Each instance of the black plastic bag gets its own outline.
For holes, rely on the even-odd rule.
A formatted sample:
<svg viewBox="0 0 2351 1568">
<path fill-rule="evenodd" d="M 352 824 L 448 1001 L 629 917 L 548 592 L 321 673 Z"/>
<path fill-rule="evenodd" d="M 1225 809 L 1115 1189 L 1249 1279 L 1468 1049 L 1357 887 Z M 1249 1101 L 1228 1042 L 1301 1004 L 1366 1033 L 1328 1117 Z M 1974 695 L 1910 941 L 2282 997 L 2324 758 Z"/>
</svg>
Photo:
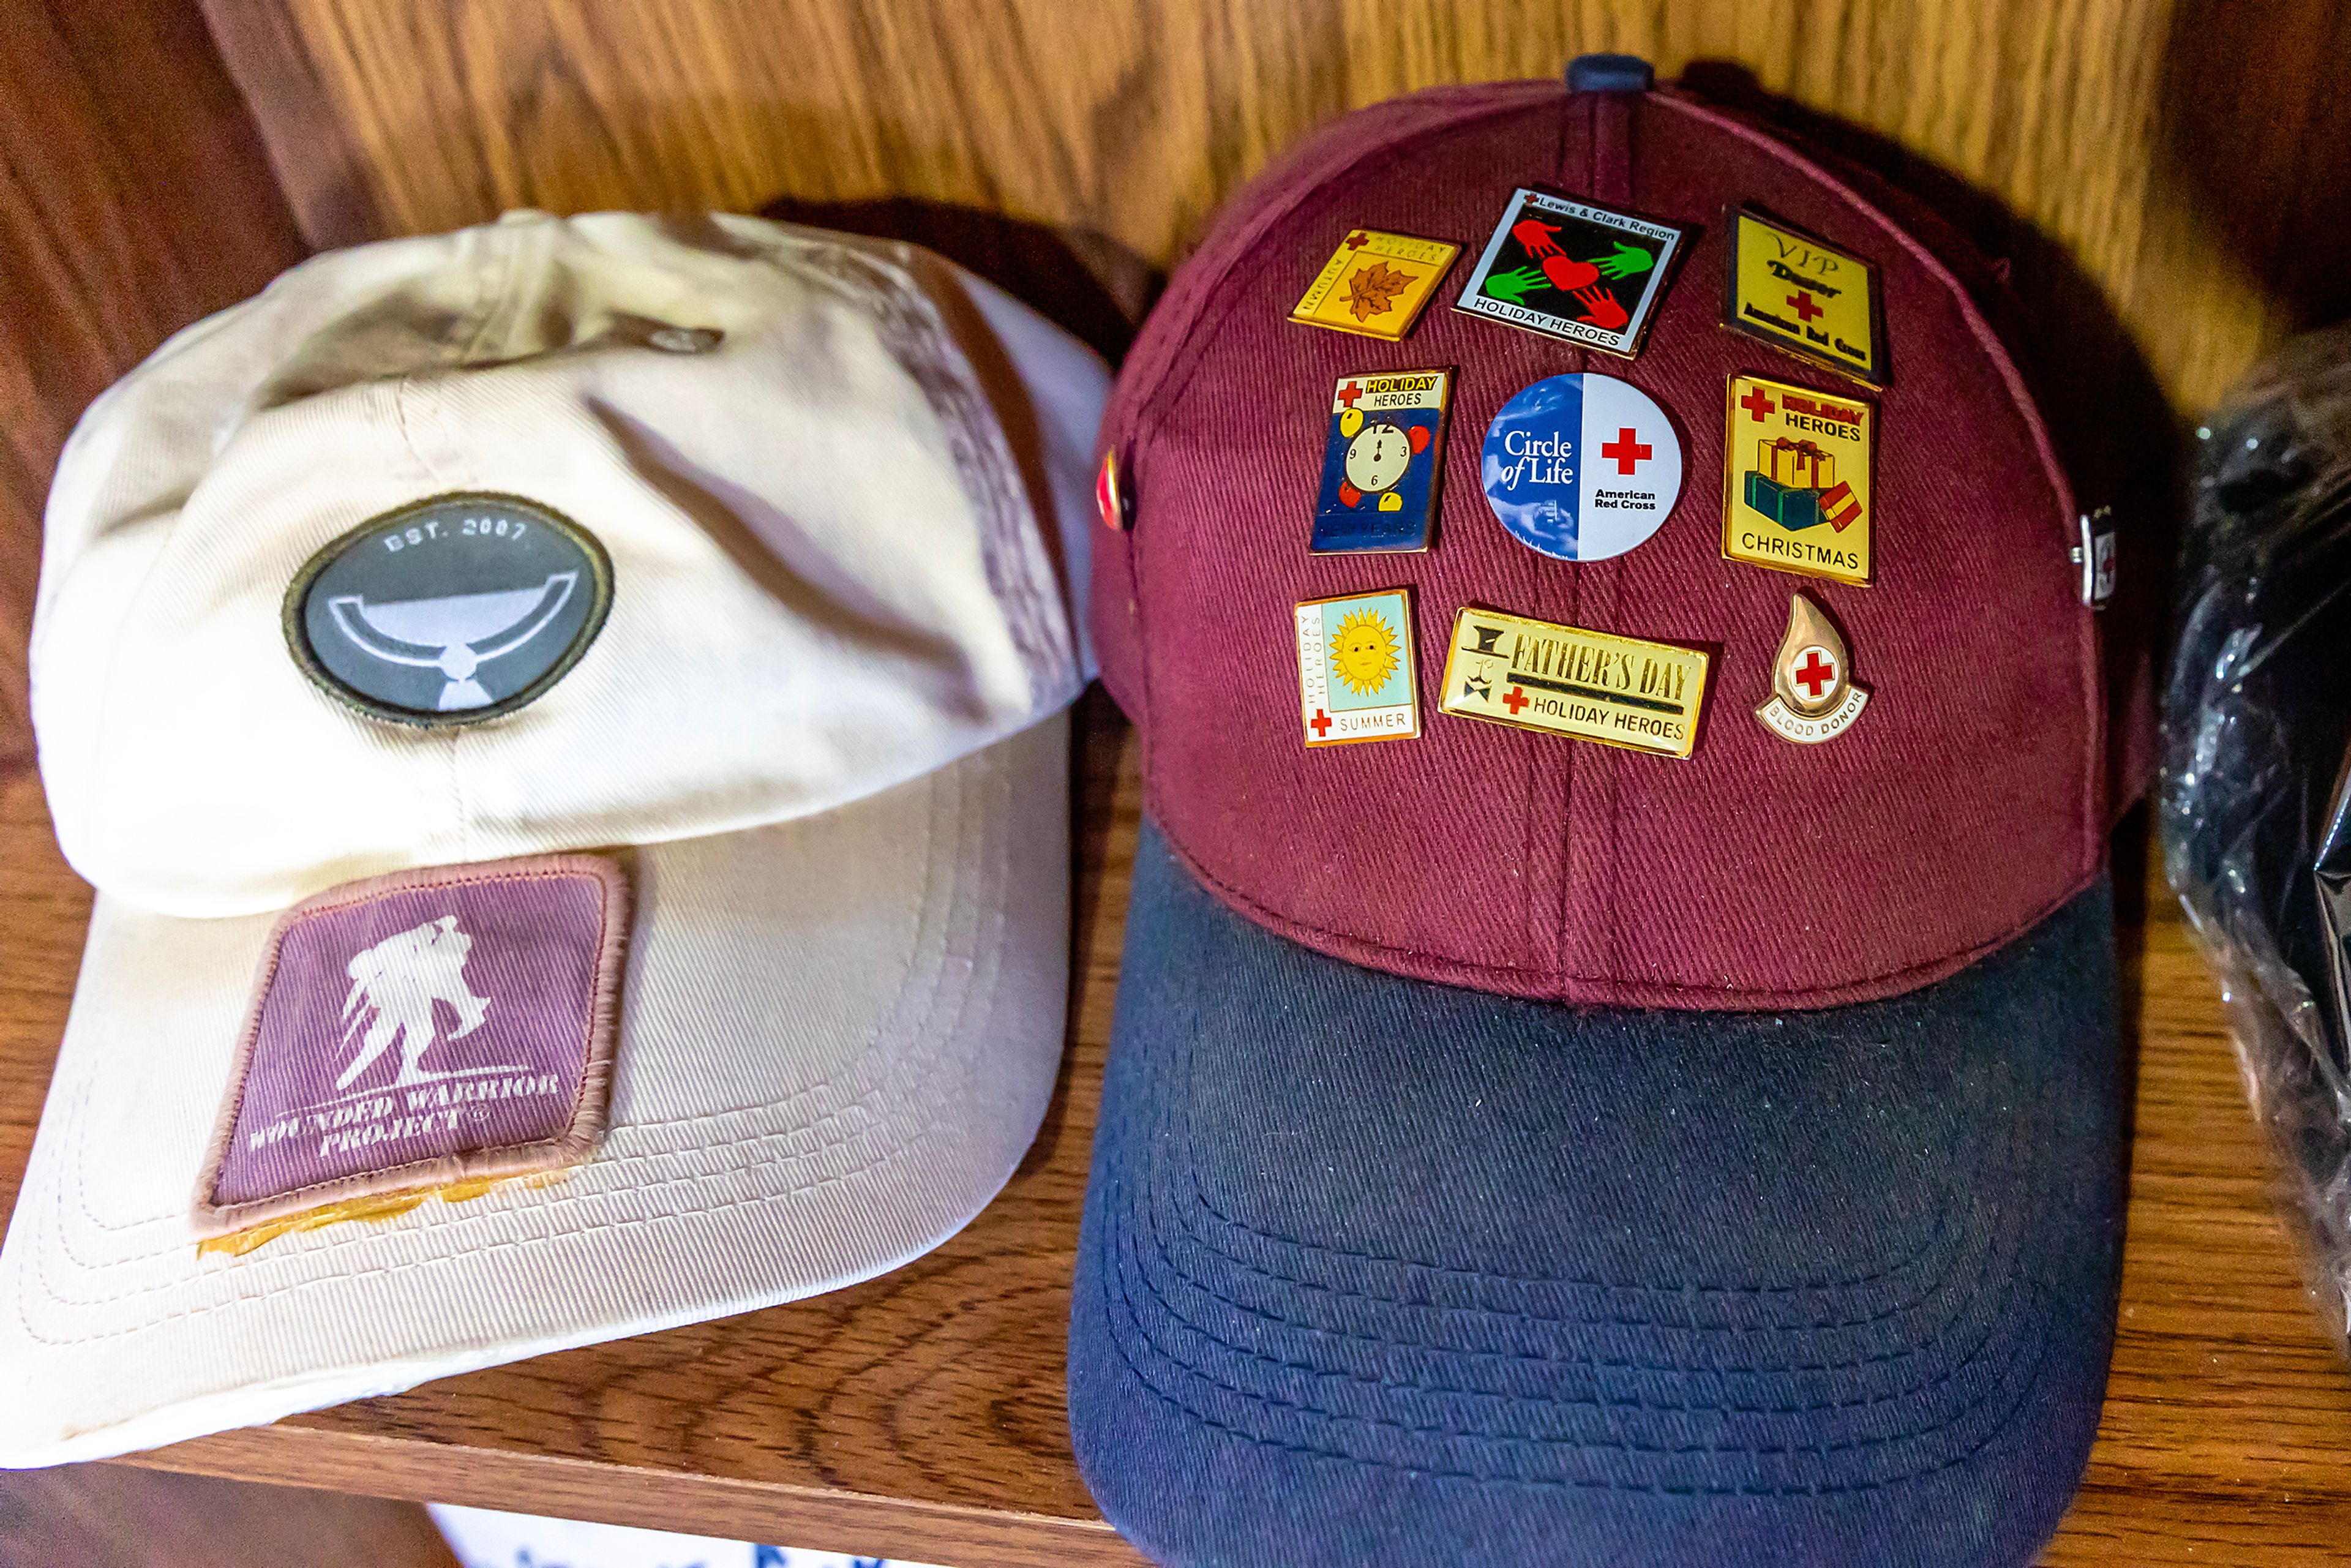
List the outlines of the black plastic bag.
<svg viewBox="0 0 2351 1568">
<path fill-rule="evenodd" d="M 2311 1241 L 2316 1301 L 2342 1341 L 2351 1296 L 2351 327 L 2303 337 L 2253 371 L 2199 433 L 2198 476 L 2181 562 L 2179 622 L 2165 704 L 2163 758 L 2158 807 L 2166 870 L 2218 975 L 2256 1114 L 2273 1136 Z"/>
</svg>

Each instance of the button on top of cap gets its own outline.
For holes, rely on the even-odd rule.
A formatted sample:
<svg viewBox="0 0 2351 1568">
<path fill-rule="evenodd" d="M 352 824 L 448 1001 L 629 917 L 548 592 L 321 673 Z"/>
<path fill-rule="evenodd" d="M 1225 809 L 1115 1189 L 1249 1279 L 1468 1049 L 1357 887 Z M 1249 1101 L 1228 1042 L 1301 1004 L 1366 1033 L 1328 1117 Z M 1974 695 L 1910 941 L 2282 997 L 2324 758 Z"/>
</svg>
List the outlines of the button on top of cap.
<svg viewBox="0 0 2351 1568">
<path fill-rule="evenodd" d="M 1610 91 L 1623 92 L 1649 91 L 1654 86 L 1654 69 L 1648 62 L 1636 56 L 1604 53 L 1581 55 L 1569 61 L 1565 73 L 1566 86 L 1571 92 Z"/>
</svg>

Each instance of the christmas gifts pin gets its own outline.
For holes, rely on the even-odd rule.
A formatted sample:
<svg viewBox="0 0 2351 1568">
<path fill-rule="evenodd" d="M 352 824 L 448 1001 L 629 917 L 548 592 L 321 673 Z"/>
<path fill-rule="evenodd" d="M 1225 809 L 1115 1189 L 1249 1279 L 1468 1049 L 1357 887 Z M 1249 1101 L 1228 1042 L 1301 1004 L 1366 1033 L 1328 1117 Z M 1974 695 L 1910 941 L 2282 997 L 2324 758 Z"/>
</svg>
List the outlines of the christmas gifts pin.
<svg viewBox="0 0 2351 1568">
<path fill-rule="evenodd" d="M 1727 394 L 1726 478 L 1721 552 L 1725 559 L 1865 586 L 1872 580 L 1874 522 L 1870 511 L 1875 412 L 1870 404 L 1759 377 L 1735 374 L 1729 378 Z"/>
<path fill-rule="evenodd" d="M 1332 395 L 1321 481 L 1310 547 L 1314 552 L 1416 551 L 1428 549 L 1436 516 L 1452 377 L 1448 370 L 1427 370 L 1340 377 Z"/>
<path fill-rule="evenodd" d="M 1723 323 L 1794 355 L 1881 388 L 1886 382 L 1883 317 L 1876 268 L 1865 260 L 1763 217 L 1743 205 L 1734 205 L 1725 217 L 1729 241 Z"/>
<path fill-rule="evenodd" d="M 1442 713 L 1683 758 L 1693 753 L 1706 683 L 1708 656 L 1700 651 L 1599 632 L 1472 607 L 1458 612 L 1449 644 L 1439 705 Z"/>
<path fill-rule="evenodd" d="M 1457 309 L 1629 358 L 1636 353 L 1687 230 L 1547 193 L 1522 188 L 1514 192 L 1458 300 Z"/>
<path fill-rule="evenodd" d="M 1389 340 L 1400 340 L 1407 334 L 1461 248 L 1452 244 L 1370 229 L 1354 229 L 1345 235 L 1290 315 L 1291 321 Z"/>
<path fill-rule="evenodd" d="M 1870 691 L 1852 682 L 1846 645 L 1824 613 L 1802 593 L 1792 593 L 1788 627 L 1773 657 L 1771 698 L 1753 711 L 1765 727 L 1784 739 L 1800 744 L 1817 744 L 1840 735 L 1855 722 L 1868 701 Z"/>
<path fill-rule="evenodd" d="M 1531 548 L 1559 559 L 1589 562 L 1623 554 L 1650 538 L 1669 514 L 1682 484 L 1682 455 L 1677 435 L 1661 408 L 1643 392 L 1614 377 L 1586 371 L 1550 377 L 1520 391 L 1499 410 L 1489 427 L 1481 455 L 1480 480 L 1491 508 L 1506 531 Z"/>
<path fill-rule="evenodd" d="M 1308 747 L 1416 737 L 1420 732 L 1410 590 L 1399 589 L 1303 601 L 1295 606 L 1295 631 L 1301 678 L 1303 737 Z"/>
</svg>

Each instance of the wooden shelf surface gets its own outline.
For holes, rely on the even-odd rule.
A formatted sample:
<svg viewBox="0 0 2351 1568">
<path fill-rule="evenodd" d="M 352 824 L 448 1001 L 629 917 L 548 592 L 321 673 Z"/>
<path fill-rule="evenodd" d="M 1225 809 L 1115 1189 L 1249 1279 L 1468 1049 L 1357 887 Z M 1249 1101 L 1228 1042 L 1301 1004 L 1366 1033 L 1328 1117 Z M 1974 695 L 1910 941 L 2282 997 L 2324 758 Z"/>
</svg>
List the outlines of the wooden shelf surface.
<svg viewBox="0 0 2351 1568">
<path fill-rule="evenodd" d="M 1079 875 L 1071 1050 L 1039 1143 L 1004 1194 L 967 1230 L 914 1265 L 856 1288 L 790 1306 L 532 1360 L 133 1458 L 134 1464 L 401 1498 L 460 1502 L 978 1568 L 1141 1563 L 1094 1511 L 1073 1464 L 1063 1412 L 1063 1338 L 1076 1232 L 1112 1006 L 1139 806 L 1132 734 L 1097 691 L 1081 707 Z M 2273 1202 L 2272 1165 L 2246 1109 L 2216 993 L 2135 824 L 2117 841 L 2126 1017 L 2138 1062 L 2129 1231 L 2119 1333 L 2103 1427 L 2079 1499 L 2045 1565 L 2231 1563 L 2235 1568 L 2342 1563 L 2351 1553 L 2351 1367 L 2326 1337 Z M 22 773 L 0 782 L 0 1196 L 13 1204 L 70 996 L 89 894 L 59 860 L 37 780 Z"/>
</svg>

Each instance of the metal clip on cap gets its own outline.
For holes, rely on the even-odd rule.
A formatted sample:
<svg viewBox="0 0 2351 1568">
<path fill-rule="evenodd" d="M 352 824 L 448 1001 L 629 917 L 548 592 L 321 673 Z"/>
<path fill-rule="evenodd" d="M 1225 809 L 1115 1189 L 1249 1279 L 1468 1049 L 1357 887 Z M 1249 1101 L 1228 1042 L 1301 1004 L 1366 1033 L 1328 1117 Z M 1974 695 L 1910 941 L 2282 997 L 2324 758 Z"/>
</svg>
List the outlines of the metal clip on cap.
<svg viewBox="0 0 2351 1568">
<path fill-rule="evenodd" d="M 1566 87 L 1570 92 L 1646 92 L 1654 87 L 1654 70 L 1648 62 L 1639 57 L 1617 54 L 1588 54 L 1576 57 L 1568 63 L 1565 71 Z"/>
<path fill-rule="evenodd" d="M 2115 592 L 2116 574 L 2116 537 L 2111 506 L 2102 506 L 2078 517 L 2078 540 L 2069 550 L 2069 559 L 2080 570 L 2080 594 L 2082 602 L 2095 610 L 2103 610 Z"/>
</svg>

